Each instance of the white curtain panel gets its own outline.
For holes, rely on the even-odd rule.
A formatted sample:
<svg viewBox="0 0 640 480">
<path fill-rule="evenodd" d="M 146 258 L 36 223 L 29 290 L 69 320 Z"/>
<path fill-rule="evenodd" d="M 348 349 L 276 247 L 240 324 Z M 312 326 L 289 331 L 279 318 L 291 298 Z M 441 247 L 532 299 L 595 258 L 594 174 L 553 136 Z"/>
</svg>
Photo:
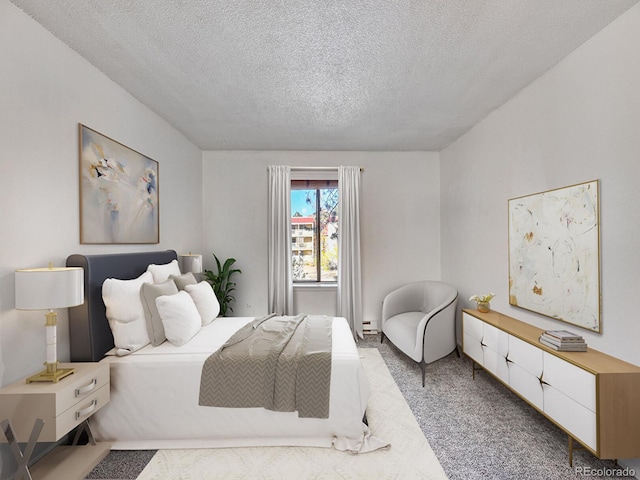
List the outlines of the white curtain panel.
<svg viewBox="0 0 640 480">
<path fill-rule="evenodd" d="M 273 165 L 268 167 L 269 194 L 268 203 L 268 307 L 270 313 L 277 313 L 283 315 L 290 315 L 293 311 L 293 302 L 291 254 L 291 208 L 290 203 L 291 167 L 281 165 Z"/>
<path fill-rule="evenodd" d="M 360 248 L 360 168 L 356 166 L 340 166 L 338 171 L 339 207 L 338 217 L 339 255 L 338 266 L 339 270 L 338 281 L 338 315 L 346 318 L 355 337 L 363 338 L 362 307 L 361 255 Z"/>
</svg>

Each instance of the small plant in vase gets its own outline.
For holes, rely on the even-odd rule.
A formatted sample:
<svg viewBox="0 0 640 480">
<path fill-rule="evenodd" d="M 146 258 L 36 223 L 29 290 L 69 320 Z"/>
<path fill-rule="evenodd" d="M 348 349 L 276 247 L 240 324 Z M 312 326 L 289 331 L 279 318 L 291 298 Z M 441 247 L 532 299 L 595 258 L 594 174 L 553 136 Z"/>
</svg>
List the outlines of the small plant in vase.
<svg viewBox="0 0 640 480">
<path fill-rule="evenodd" d="M 471 296 L 469 300 L 477 301 L 477 309 L 479 312 L 486 313 L 490 311 L 490 300 L 496 296 L 492 293 L 484 295 L 475 295 Z"/>
</svg>

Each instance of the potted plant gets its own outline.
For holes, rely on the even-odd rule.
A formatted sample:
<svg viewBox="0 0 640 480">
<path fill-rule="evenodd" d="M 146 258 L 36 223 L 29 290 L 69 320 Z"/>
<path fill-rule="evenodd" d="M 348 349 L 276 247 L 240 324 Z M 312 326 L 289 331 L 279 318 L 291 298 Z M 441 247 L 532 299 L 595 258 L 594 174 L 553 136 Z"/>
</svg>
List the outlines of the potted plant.
<svg viewBox="0 0 640 480">
<path fill-rule="evenodd" d="M 483 313 L 486 313 L 490 311 L 490 300 L 496 296 L 492 293 L 487 294 L 479 296 L 480 295 L 475 295 L 471 296 L 469 300 L 477 301 L 477 310 Z"/>
<path fill-rule="evenodd" d="M 217 268 L 217 273 L 206 269 L 204 274 L 207 282 L 210 283 L 217 298 L 220 305 L 220 316 L 226 316 L 227 311 L 234 311 L 230 304 L 236 300 L 232 293 L 235 289 L 236 283 L 230 280 L 235 273 L 242 273 L 240 269 L 233 269 L 232 265 L 237 261 L 233 258 L 229 258 L 222 264 L 216 255 L 213 253 Z"/>
</svg>

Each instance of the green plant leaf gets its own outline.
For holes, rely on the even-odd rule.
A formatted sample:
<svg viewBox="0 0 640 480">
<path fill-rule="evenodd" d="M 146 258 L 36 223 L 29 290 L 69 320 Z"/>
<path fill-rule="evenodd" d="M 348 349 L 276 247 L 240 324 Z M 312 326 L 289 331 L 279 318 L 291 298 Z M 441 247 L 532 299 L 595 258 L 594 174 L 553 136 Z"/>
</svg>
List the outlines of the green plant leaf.
<svg viewBox="0 0 640 480">
<path fill-rule="evenodd" d="M 236 283 L 230 280 L 233 275 L 242 273 L 240 269 L 231 268 L 236 261 L 234 258 L 229 258 L 222 262 L 214 253 L 213 255 L 216 263 L 217 273 L 209 270 L 205 270 L 205 279 L 212 287 L 220 305 L 220 315 L 225 316 L 228 311 L 234 311 L 230 304 L 235 302 L 235 298 L 231 293 L 235 291 Z"/>
</svg>

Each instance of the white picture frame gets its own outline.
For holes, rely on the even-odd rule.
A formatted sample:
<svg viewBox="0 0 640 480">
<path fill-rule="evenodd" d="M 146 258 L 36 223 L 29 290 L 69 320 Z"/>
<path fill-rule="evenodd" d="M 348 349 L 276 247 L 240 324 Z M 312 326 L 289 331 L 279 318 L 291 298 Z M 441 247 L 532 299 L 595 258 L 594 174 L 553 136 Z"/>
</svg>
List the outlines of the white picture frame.
<svg viewBox="0 0 640 480">
<path fill-rule="evenodd" d="M 79 123 L 80 215 L 80 244 L 159 244 L 159 201 L 158 162 L 102 134 Z"/>
</svg>

